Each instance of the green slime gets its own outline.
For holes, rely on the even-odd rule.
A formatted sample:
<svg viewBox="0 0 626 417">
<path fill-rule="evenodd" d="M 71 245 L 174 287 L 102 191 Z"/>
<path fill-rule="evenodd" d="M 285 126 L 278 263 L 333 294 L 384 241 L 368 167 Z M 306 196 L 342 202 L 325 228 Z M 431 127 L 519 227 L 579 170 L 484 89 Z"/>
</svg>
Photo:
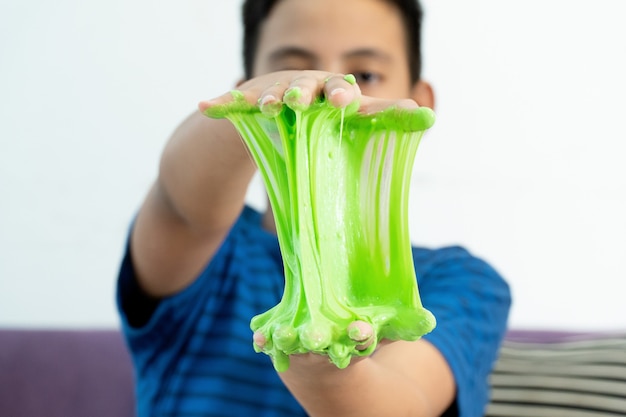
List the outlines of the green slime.
<svg viewBox="0 0 626 417">
<path fill-rule="evenodd" d="M 434 112 L 423 107 L 410 110 L 393 108 L 371 115 L 358 114 L 358 102 L 342 110 L 321 99 L 309 106 L 284 104 L 270 115 L 245 101 L 242 92 L 232 91 L 234 101 L 206 110 L 208 117 L 229 119 L 240 133 L 259 169 L 266 187 L 273 212 L 284 265 L 285 285 L 283 296 L 279 304 L 252 319 L 250 328 L 264 336 L 266 343 L 261 346 L 254 344 L 255 351 L 271 355 L 276 370 L 283 371 L 289 368 L 289 355 L 310 352 L 327 355 L 338 368 L 345 368 L 353 357 L 371 354 L 380 340 L 415 340 L 435 328 L 435 317 L 422 306 L 419 296 L 408 229 L 408 200 L 410 180 L 415 154 L 423 133 L 434 123 Z M 370 323 L 374 331 L 374 341 L 366 350 L 357 349 L 358 342 L 349 337 L 348 326 L 357 319 Z"/>
</svg>

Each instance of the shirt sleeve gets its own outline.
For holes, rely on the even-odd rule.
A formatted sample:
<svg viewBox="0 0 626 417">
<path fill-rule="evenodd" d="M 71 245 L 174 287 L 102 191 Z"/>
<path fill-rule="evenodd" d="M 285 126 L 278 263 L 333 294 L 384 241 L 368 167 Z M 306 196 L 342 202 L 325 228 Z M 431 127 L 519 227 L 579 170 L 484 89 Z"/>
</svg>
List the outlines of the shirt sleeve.
<svg viewBox="0 0 626 417">
<path fill-rule="evenodd" d="M 511 300 L 510 287 L 495 270 L 484 261 L 473 256 L 461 247 L 451 247 L 436 251 L 426 258 L 422 252 L 414 250 L 414 255 L 421 299 L 424 306 L 434 314 L 437 320 L 437 325 L 433 332 L 423 337 L 438 349 L 446 359 L 454 375 L 456 386 L 456 401 L 444 416 L 476 417 L 483 416 L 489 399 L 489 383 L 488 379 L 498 355 L 499 348 L 506 330 Z"/>
<path fill-rule="evenodd" d="M 154 369 L 166 369 L 165 364 L 176 359 L 176 355 L 184 348 L 182 344 L 194 330 L 195 318 L 214 310 L 218 310 L 222 301 L 222 294 L 232 282 L 222 278 L 228 268 L 233 255 L 238 225 L 237 223 L 233 228 L 216 254 L 193 283 L 175 295 L 159 299 L 150 298 L 139 286 L 132 262 L 130 246 L 126 244 L 126 252 L 122 261 L 118 277 L 116 300 L 121 322 L 121 326 L 134 360 L 137 373 L 150 372 Z M 161 379 L 162 375 L 151 375 L 151 379 L 143 375 L 143 381 Z M 156 362 L 163 362 L 162 366 L 154 366 Z"/>
</svg>

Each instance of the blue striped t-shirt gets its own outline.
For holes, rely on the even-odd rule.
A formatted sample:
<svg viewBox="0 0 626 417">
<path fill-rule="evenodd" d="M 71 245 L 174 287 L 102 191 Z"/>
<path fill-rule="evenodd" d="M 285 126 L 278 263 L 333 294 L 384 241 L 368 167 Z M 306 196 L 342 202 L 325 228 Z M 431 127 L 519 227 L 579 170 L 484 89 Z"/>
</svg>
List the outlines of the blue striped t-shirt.
<svg viewBox="0 0 626 417">
<path fill-rule="evenodd" d="M 128 250 L 120 268 L 117 299 L 122 319 L 122 325 L 135 367 L 138 417 L 235 417 L 250 416 L 269 417 L 306 416 L 305 412 L 280 381 L 268 356 L 253 351 L 250 318 L 276 305 L 281 299 L 284 282 L 282 261 L 276 236 L 261 228 L 261 214 L 246 207 L 216 255 L 194 283 L 177 295 L 157 301 L 151 300 L 139 291 Z M 413 254 L 422 304 L 437 317 L 437 326 L 431 334 L 424 336 L 444 355 L 454 374 L 457 386 L 457 398 L 445 416 L 477 417 L 483 415 L 488 399 L 488 378 L 504 334 L 510 303 L 509 288 L 502 278 L 489 266 L 458 246 L 435 250 L 413 248 Z"/>
</svg>

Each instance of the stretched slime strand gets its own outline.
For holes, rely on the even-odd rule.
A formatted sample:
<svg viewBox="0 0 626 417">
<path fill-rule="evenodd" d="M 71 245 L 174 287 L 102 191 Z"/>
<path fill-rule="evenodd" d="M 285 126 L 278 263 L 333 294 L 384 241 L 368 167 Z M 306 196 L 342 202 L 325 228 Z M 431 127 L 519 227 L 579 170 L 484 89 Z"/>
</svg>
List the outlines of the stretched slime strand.
<svg viewBox="0 0 626 417">
<path fill-rule="evenodd" d="M 285 289 L 280 303 L 252 319 L 251 328 L 255 333 L 254 350 L 271 355 L 276 370 L 283 371 L 289 368 L 289 355 L 310 352 L 327 355 L 338 368 L 346 368 L 352 357 L 371 354 L 380 340 L 415 340 L 434 329 L 436 319 L 422 305 L 419 297 L 408 230 L 408 199 L 410 180 L 415 154 L 423 133 L 435 122 L 432 110 L 423 107 L 411 110 L 392 108 L 370 115 L 357 114 L 358 103 L 341 110 L 321 99 L 309 106 L 286 104 L 276 111 L 262 113 L 259 107 L 246 102 L 241 92 L 233 91 L 233 102 L 207 109 L 205 115 L 215 118 L 228 118 L 238 130 L 260 170 L 273 211 L 285 272 Z M 362 351 L 350 336 L 354 330 L 350 325 L 357 320 L 370 323 L 374 332 L 374 342 Z M 297 101 L 299 90 L 285 101 Z"/>
</svg>

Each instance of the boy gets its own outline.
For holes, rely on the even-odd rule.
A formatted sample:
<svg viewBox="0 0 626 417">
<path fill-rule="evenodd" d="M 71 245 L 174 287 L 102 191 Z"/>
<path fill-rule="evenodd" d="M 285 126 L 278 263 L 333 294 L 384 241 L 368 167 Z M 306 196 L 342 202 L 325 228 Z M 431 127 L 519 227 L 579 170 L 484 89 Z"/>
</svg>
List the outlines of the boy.
<svg viewBox="0 0 626 417">
<path fill-rule="evenodd" d="M 253 353 L 249 319 L 278 303 L 282 294 L 283 272 L 271 211 L 261 214 L 243 205 L 246 189 L 255 169 L 241 140 L 228 121 L 209 119 L 196 112 L 180 125 L 164 150 L 159 174 L 133 224 L 118 284 L 118 298 L 123 324 L 136 368 L 139 416 L 360 416 L 480 416 L 487 402 L 487 379 L 505 328 L 510 301 L 508 287 L 494 270 L 460 248 L 413 249 L 422 303 L 438 317 L 438 327 L 430 334 L 415 342 L 383 342 L 371 357 L 355 359 L 345 370 L 339 370 L 321 355 L 293 355 L 289 371 L 277 374 L 267 356 Z M 250 103 L 260 103 L 261 107 L 279 104 L 288 88 L 299 87 L 304 105 L 321 94 L 339 108 L 359 99 L 361 112 L 373 112 L 394 105 L 406 107 L 435 105 L 431 87 L 420 79 L 419 31 L 422 12 L 414 0 L 248 0 L 244 5 L 244 50 L 246 81 L 237 86 Z M 232 100 L 229 93 L 199 105 L 203 109 Z M 356 75 L 356 86 L 343 79 L 347 72 Z"/>
</svg>

